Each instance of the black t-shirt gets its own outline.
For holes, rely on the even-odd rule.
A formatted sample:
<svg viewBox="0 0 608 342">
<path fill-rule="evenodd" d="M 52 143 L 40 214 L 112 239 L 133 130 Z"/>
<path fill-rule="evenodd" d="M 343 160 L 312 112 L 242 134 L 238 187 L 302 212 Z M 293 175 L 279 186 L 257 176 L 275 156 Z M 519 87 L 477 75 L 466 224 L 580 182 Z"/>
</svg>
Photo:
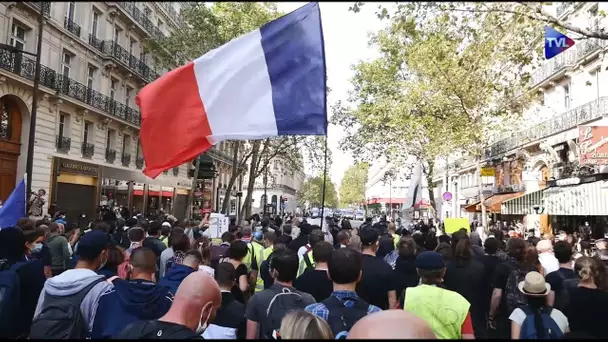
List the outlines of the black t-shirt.
<svg viewBox="0 0 608 342">
<path fill-rule="evenodd" d="M 397 296 L 401 296 L 406 288 L 410 287 L 414 287 L 418 285 L 419 281 L 419 277 L 414 263 L 415 257 L 409 259 L 398 257 L 395 264 L 395 268 L 393 272 L 393 278 L 395 282 L 395 287 L 397 294 Z"/>
<path fill-rule="evenodd" d="M 294 281 L 293 285 L 297 290 L 311 294 L 317 302 L 321 302 L 329 297 L 333 291 L 333 282 L 328 277 L 327 271 L 323 270 L 311 270 L 305 272 Z"/>
<path fill-rule="evenodd" d="M 163 252 L 167 247 L 159 238 L 151 236 L 146 238 L 142 241 L 142 246 L 152 249 L 152 250 L 155 254 L 158 260 Z"/>
<path fill-rule="evenodd" d="M 556 298 L 560 294 L 563 287 L 563 281 L 566 279 L 578 278 L 576 274 L 572 269 L 564 268 L 560 268 L 556 271 L 552 272 L 546 275 L 545 279 L 547 283 L 551 284 L 551 289 L 555 292 Z"/>
<path fill-rule="evenodd" d="M 113 337 L 113 339 L 203 339 L 201 336 L 197 335 L 189 328 L 183 325 L 169 322 L 165 322 L 156 320 L 150 321 L 140 321 L 130 324 L 120 333 Z"/>
<path fill-rule="evenodd" d="M 608 305 L 608 293 L 598 289 L 590 289 L 582 287 L 578 287 L 569 290 L 570 298 L 569 305 L 564 309 L 564 313 L 568 319 L 570 330 L 577 333 L 583 332 L 591 335 L 598 339 L 604 339 L 608 338 L 608 331 L 605 327 L 605 316 Z"/>
<path fill-rule="evenodd" d="M 265 260 L 261 263 L 260 267 L 261 277 L 264 283 L 264 289 L 268 289 L 269 288 L 273 285 L 274 281 L 270 273 L 269 266 L 269 260 Z"/>
<path fill-rule="evenodd" d="M 396 289 L 395 282 L 393 278 L 393 271 L 390 265 L 374 256 L 366 254 L 362 255 L 363 260 L 362 269 L 362 277 L 356 288 L 356 293 L 364 300 L 368 303 L 379 307 L 384 310 L 388 310 L 388 292 Z"/>
<path fill-rule="evenodd" d="M 490 303 L 486 299 L 484 291 L 487 285 L 483 283 L 484 267 L 482 263 L 473 258 L 471 260 L 465 261 L 459 261 L 453 260 L 448 263 L 446 273 L 444 277 L 444 284 L 447 289 L 457 292 L 465 298 L 471 305 L 471 314 L 474 324 L 481 324 L 481 321 L 484 320 Z"/>
<path fill-rule="evenodd" d="M 491 298 L 493 290 L 493 276 L 495 272 L 496 268 L 502 261 L 498 256 L 494 255 L 485 255 L 480 257 L 480 260 L 484 267 L 483 279 L 484 289 L 485 296 L 488 304 L 488 309 Z"/>
<path fill-rule="evenodd" d="M 21 336 L 28 336 L 40 292 L 42 291 L 46 278 L 44 272 L 44 267 L 41 260 L 32 259 L 28 261 L 17 270 L 20 284 L 20 294 L 18 313 L 16 313 L 17 317 L 15 320 L 16 325 L 13 331 L 16 336 L 6 336 L 10 338 L 15 338 Z"/>
<path fill-rule="evenodd" d="M 243 292 L 241 290 L 239 286 L 239 278 L 243 275 L 248 276 L 248 271 L 246 265 L 242 264 L 240 264 L 236 269 L 236 278 L 235 285 L 232 287 L 231 292 L 237 301 L 242 302 L 240 303 L 245 304 L 245 296 Z"/>
</svg>

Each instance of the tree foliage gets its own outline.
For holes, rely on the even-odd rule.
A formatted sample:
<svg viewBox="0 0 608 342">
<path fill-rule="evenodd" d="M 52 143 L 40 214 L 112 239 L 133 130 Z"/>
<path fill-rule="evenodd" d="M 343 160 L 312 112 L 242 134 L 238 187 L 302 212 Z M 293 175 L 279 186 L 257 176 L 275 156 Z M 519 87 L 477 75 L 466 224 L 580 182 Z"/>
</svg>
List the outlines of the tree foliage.
<svg viewBox="0 0 608 342">
<path fill-rule="evenodd" d="M 357 159 L 371 161 L 384 156 L 394 165 L 403 165 L 414 161 L 423 163 L 425 175 L 431 185 L 435 159 L 457 152 L 472 154 L 479 158 L 489 138 L 508 121 L 514 121 L 528 104 L 530 98 L 526 91 L 530 78 L 529 67 L 534 61 L 534 53 L 525 53 L 529 49 L 531 36 L 542 31 L 542 24 L 529 21 L 522 22 L 495 12 L 465 15 L 455 18 L 448 12 L 417 12 L 404 10 L 416 4 L 399 5 L 400 15 L 391 19 L 389 27 L 372 36 L 371 43 L 379 49 L 380 57 L 368 62 L 362 62 L 354 67 L 355 75 L 351 81 L 353 89 L 346 104 L 338 103 L 334 108 L 334 121 L 346 128 L 346 136 L 342 143 L 343 148 L 353 151 Z M 434 207 L 433 188 L 429 187 L 431 203 Z"/>
<path fill-rule="evenodd" d="M 341 181 L 339 190 L 340 196 L 340 202 L 341 206 L 361 203 L 365 201 L 365 188 L 368 178 L 368 174 L 369 164 L 365 163 L 356 163 L 348 168 L 345 172 Z"/>
<path fill-rule="evenodd" d="M 311 177 L 307 178 L 302 185 L 300 190 L 299 199 L 300 205 L 303 207 L 320 207 L 322 204 L 323 184 L 324 178 L 322 174 L 321 176 Z M 335 184 L 329 179 L 327 179 L 325 191 L 325 207 L 330 207 L 334 208 L 338 207 L 338 196 Z"/>
</svg>

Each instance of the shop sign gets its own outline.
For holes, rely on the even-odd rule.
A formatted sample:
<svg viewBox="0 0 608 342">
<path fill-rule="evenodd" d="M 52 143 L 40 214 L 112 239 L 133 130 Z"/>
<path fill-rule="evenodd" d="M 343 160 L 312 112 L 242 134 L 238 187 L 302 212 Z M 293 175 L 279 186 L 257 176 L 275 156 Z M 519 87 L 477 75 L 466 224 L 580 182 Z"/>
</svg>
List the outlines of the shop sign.
<svg viewBox="0 0 608 342">
<path fill-rule="evenodd" d="M 580 126 L 579 131 L 580 165 L 608 165 L 608 126 Z"/>
<path fill-rule="evenodd" d="M 99 172 L 99 167 L 95 165 L 70 160 L 60 159 L 59 164 L 59 172 L 66 172 L 76 174 L 87 175 L 97 177 Z"/>
<path fill-rule="evenodd" d="M 483 177 L 495 177 L 496 173 L 495 168 L 491 167 L 493 168 L 481 168 L 481 170 L 480 175 Z"/>
</svg>

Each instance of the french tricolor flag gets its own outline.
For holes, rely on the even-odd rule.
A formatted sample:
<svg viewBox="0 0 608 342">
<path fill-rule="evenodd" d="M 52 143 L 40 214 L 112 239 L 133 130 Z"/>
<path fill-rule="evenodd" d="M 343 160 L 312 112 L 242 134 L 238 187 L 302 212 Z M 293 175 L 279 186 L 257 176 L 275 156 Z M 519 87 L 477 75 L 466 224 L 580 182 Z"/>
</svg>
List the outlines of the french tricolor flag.
<svg viewBox="0 0 608 342">
<path fill-rule="evenodd" d="M 141 110 L 142 121 L 140 137 L 146 167 L 144 173 L 148 176 L 154 178 L 164 171 L 192 160 L 218 142 L 225 140 L 259 139 L 284 135 L 327 135 L 326 82 L 325 56 L 319 3 L 310 3 L 249 33 L 237 38 L 185 65 L 169 72 L 146 86 L 139 92 L 136 101 Z"/>
</svg>

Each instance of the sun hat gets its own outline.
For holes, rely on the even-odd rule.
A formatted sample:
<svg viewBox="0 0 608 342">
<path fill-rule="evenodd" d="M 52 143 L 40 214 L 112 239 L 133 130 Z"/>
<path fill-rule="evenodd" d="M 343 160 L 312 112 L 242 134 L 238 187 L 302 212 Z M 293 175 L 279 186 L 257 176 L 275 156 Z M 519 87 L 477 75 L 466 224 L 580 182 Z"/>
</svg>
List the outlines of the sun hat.
<svg viewBox="0 0 608 342">
<path fill-rule="evenodd" d="M 539 297 L 548 295 L 551 290 L 550 284 L 546 283 L 545 278 L 539 272 L 533 271 L 526 274 L 524 281 L 519 282 L 518 287 L 521 292 L 528 296 Z"/>
</svg>

